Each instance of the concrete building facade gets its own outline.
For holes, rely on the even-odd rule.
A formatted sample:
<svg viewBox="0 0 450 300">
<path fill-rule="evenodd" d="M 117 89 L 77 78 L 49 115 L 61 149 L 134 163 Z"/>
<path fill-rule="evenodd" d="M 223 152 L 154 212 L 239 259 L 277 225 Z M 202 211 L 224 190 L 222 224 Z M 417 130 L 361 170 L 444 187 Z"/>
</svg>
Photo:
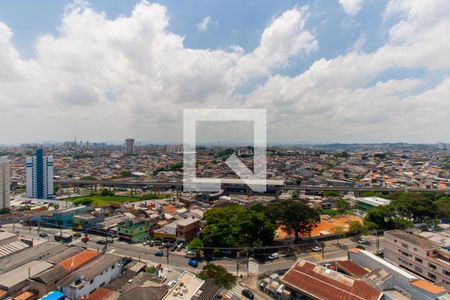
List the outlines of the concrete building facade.
<svg viewBox="0 0 450 300">
<path fill-rule="evenodd" d="M 0 156 L 0 209 L 9 207 L 10 197 L 10 166 L 8 158 L 6 156 L 2 156 L 1 158 Z"/>
<path fill-rule="evenodd" d="M 386 260 L 397 266 L 401 267 L 430 281 L 446 288 L 450 290 L 450 251 L 442 248 L 429 240 L 415 234 L 399 230 L 385 231 L 384 238 L 384 256 Z"/>
</svg>

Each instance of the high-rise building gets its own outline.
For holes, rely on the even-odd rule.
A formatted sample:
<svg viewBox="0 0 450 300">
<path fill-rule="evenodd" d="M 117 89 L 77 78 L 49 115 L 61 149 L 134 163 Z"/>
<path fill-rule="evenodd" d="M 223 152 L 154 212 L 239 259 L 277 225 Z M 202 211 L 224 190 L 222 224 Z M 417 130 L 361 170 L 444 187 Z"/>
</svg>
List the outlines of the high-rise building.
<svg viewBox="0 0 450 300">
<path fill-rule="evenodd" d="M 131 138 L 129 138 L 125 140 L 126 148 L 126 154 L 129 155 L 135 155 L 135 140 Z"/>
<path fill-rule="evenodd" d="M 42 148 L 36 149 L 36 155 L 32 157 L 26 157 L 26 191 L 27 197 L 41 199 L 50 199 L 54 197 L 53 182 L 53 156 L 44 156 L 44 152 Z"/>
<path fill-rule="evenodd" d="M 10 166 L 8 158 L 6 156 L 2 156 L 1 158 L 0 156 L 0 209 L 9 207 L 10 195 Z"/>
</svg>

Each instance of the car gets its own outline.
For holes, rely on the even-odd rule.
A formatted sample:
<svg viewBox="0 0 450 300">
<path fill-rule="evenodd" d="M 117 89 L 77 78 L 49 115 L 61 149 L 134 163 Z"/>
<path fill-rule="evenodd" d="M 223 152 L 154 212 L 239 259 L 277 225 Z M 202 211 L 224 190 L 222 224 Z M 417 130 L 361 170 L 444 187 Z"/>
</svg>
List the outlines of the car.
<svg viewBox="0 0 450 300">
<path fill-rule="evenodd" d="M 106 241 L 104 240 L 98 240 L 96 243 L 101 245 L 105 245 L 106 243 Z"/>
<path fill-rule="evenodd" d="M 165 244 L 166 243 L 162 243 L 159 245 L 159 249 L 162 249 L 166 247 Z"/>
<path fill-rule="evenodd" d="M 195 258 L 196 256 L 196 252 L 191 250 L 189 250 L 188 252 L 187 250 L 185 257 L 190 258 Z"/>
<path fill-rule="evenodd" d="M 368 240 L 367 240 L 363 238 L 362 238 L 358 240 L 358 244 L 368 244 Z"/>
<path fill-rule="evenodd" d="M 154 255 L 159 257 L 163 257 L 164 255 L 163 251 L 159 250 L 160 251 L 156 251 Z"/>
<path fill-rule="evenodd" d="M 82 236 L 82 234 L 78 232 L 79 233 L 75 233 L 74 232 L 73 237 L 77 237 L 78 238 Z"/>
<path fill-rule="evenodd" d="M 171 250 L 172 252 L 176 250 L 177 248 L 177 244 L 173 244 L 170 248 L 170 252 Z"/>
<path fill-rule="evenodd" d="M 39 233 L 39 237 L 44 237 L 42 238 L 48 237 L 48 234 L 44 232 L 40 232 L 42 233 Z"/>
<path fill-rule="evenodd" d="M 279 258 L 279 254 L 276 252 L 274 253 L 273 253 L 268 257 L 270 260 L 274 260 Z"/>
<path fill-rule="evenodd" d="M 312 249 L 313 252 L 321 252 L 322 250 L 322 248 L 318 246 L 314 246 Z"/>
<path fill-rule="evenodd" d="M 147 240 L 146 242 L 145 240 L 142 244 L 143 246 L 147 246 L 148 244 Z"/>
<path fill-rule="evenodd" d="M 172 280 L 167 283 L 167 285 L 170 287 L 168 288 L 172 288 L 177 282 L 177 280 Z"/>
<path fill-rule="evenodd" d="M 162 244 L 161 240 L 157 240 L 153 241 L 154 246 L 160 246 Z"/>
<path fill-rule="evenodd" d="M 89 237 L 87 236 L 84 237 L 80 240 L 84 243 L 87 243 L 89 241 Z"/>
<path fill-rule="evenodd" d="M 191 258 L 190 260 L 189 258 L 188 265 L 195 268 L 199 267 L 198 266 L 198 261 L 195 259 Z"/>
<path fill-rule="evenodd" d="M 105 242 L 109 244 L 113 244 L 114 242 L 114 240 L 113 239 L 109 239 Z"/>
<path fill-rule="evenodd" d="M 254 295 L 253 292 L 248 289 L 243 289 L 242 291 L 242 295 L 247 298 L 250 299 L 254 299 Z"/>
</svg>

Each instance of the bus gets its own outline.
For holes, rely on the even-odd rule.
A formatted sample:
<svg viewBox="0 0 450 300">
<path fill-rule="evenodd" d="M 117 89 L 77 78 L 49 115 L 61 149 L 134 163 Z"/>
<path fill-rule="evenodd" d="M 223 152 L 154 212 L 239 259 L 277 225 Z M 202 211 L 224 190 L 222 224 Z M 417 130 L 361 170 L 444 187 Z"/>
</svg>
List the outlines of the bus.
<svg viewBox="0 0 450 300">
<path fill-rule="evenodd" d="M 58 242 L 67 243 L 68 243 L 72 242 L 72 236 L 68 234 L 64 233 L 55 233 L 54 236 L 54 240 Z"/>
</svg>

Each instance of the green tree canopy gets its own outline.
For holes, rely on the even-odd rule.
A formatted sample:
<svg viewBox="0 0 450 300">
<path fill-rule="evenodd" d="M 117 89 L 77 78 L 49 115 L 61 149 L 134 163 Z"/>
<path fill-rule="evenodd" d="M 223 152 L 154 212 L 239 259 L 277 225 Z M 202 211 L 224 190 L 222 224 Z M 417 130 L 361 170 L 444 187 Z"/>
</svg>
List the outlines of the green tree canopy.
<svg viewBox="0 0 450 300">
<path fill-rule="evenodd" d="M 364 226 L 361 222 L 357 221 L 350 221 L 349 224 L 349 232 L 353 233 L 358 234 L 362 233 L 364 230 Z"/>
<path fill-rule="evenodd" d="M 267 210 L 271 211 L 270 215 L 272 219 L 277 221 L 278 224 L 283 225 L 288 233 L 293 232 L 295 236 L 295 243 L 300 239 L 300 234 L 305 235 L 310 235 L 313 228 L 317 226 L 320 222 L 320 216 L 319 212 L 315 209 L 308 206 L 300 202 L 291 200 L 287 200 L 278 202 L 267 207 Z"/>
<path fill-rule="evenodd" d="M 193 249 L 199 249 L 203 248 L 203 241 L 199 238 L 197 237 L 193 239 L 187 244 L 188 248 Z"/>
<path fill-rule="evenodd" d="M 217 286 L 224 289 L 231 289 L 236 282 L 236 277 L 230 273 L 222 266 L 209 263 L 204 266 L 202 270 L 198 275 L 199 278 L 205 280 L 212 279 Z"/>
<path fill-rule="evenodd" d="M 348 210 L 350 208 L 350 204 L 347 200 L 341 199 L 337 199 L 336 202 L 336 206 L 338 210 L 343 211 Z"/>
<path fill-rule="evenodd" d="M 251 246 L 260 241 L 264 246 L 273 243 L 275 225 L 271 221 L 271 220 L 266 214 L 262 206 L 258 205 L 252 205 L 248 208 L 238 205 L 230 205 L 223 207 L 216 207 L 209 210 L 205 213 L 204 218 L 206 225 L 201 232 L 201 238 L 205 246 L 224 247 Z"/>
</svg>

